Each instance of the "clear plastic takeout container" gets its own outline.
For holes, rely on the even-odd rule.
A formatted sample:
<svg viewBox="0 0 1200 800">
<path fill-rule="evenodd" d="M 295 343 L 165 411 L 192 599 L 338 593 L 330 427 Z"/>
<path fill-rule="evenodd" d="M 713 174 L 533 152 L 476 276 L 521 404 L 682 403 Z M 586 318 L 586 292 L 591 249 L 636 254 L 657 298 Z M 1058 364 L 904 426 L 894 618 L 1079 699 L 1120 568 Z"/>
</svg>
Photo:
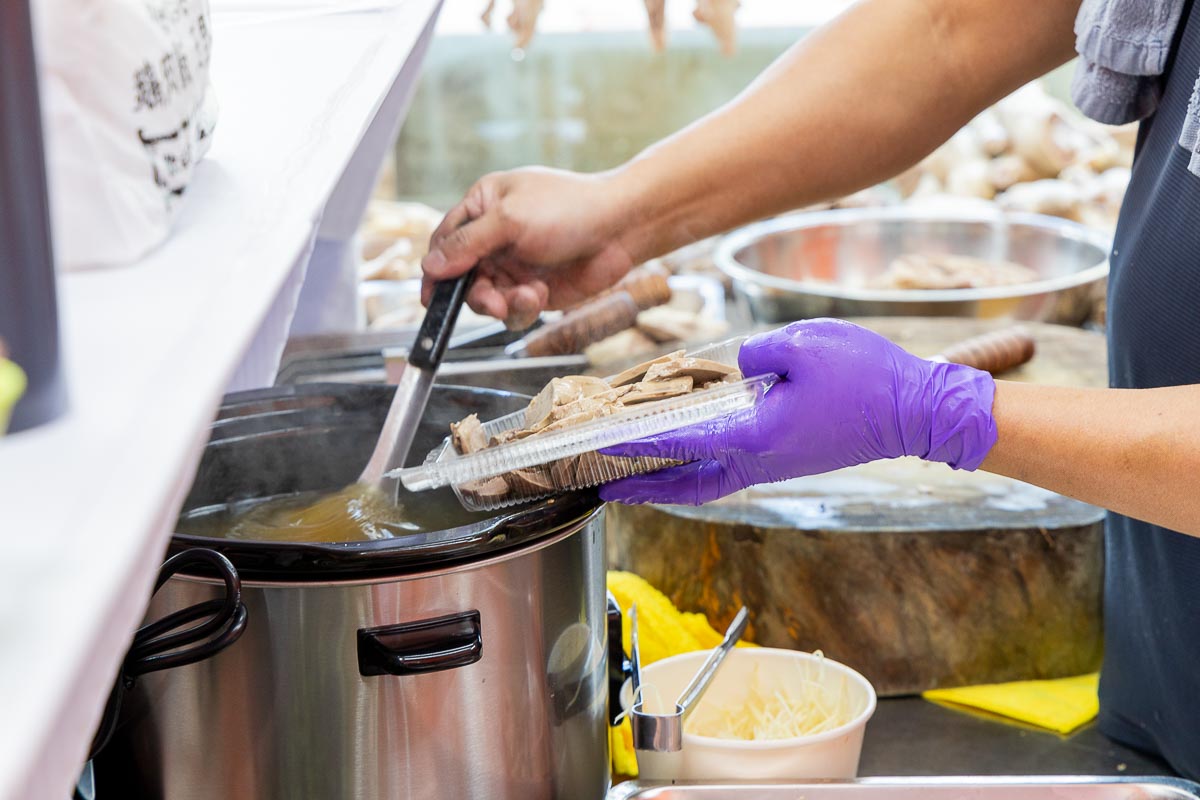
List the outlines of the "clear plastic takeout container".
<svg viewBox="0 0 1200 800">
<path fill-rule="evenodd" d="M 767 374 L 697 390 L 681 396 L 634 405 L 607 416 L 564 429 L 497 445 L 465 456 L 457 453 L 449 437 L 419 466 L 396 471 L 409 491 L 422 491 L 450 485 L 466 509 L 474 511 L 491 511 L 572 490 L 597 486 L 622 477 L 654 471 L 678 463 L 667 459 L 606 457 L 595 452 L 603 448 L 651 436 L 725 416 L 756 405 L 777 377 Z M 686 354 L 736 367 L 742 337 Z M 524 409 L 482 424 L 488 438 L 526 426 Z M 507 491 L 500 495 L 478 491 L 481 482 L 507 475 Z"/>
</svg>

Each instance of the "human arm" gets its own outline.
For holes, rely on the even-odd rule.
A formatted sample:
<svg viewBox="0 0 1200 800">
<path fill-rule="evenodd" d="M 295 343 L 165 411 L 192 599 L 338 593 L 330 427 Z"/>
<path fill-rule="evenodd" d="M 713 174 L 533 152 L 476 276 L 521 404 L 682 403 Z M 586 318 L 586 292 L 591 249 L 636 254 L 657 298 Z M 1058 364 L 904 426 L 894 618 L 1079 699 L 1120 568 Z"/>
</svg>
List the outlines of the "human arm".
<svg viewBox="0 0 1200 800">
<path fill-rule="evenodd" d="M 746 373 L 776 372 L 784 377 L 754 410 L 604 451 L 610 454 L 675 458 L 689 464 L 612 483 L 601 489 L 605 500 L 695 504 L 707 502 L 753 484 L 809 475 L 880 459 L 915 456 L 965 469 L 980 468 L 1024 481 L 1183 533 L 1200 536 L 1200 386 L 1140 390 L 1076 389 L 993 381 L 987 374 L 959 365 L 937 364 L 909 354 L 870 331 L 836 320 L 803 321 L 747 341 L 740 360 Z"/>
<path fill-rule="evenodd" d="M 457 276 L 478 264 L 481 270 L 468 300 L 475 310 L 508 320 L 515 328 L 529 323 L 541 308 L 567 306 L 615 282 L 634 264 L 753 219 L 850 193 L 891 177 L 925 156 L 987 105 L 1073 56 L 1073 22 L 1080 0 L 864 0 L 792 47 L 735 100 L 614 170 L 591 176 L 537 168 L 492 174 L 478 181 L 436 230 L 424 265 L 426 298 L 434 281 Z"/>
<path fill-rule="evenodd" d="M 1011 477 L 1173 530 L 1200 537 L 1200 385 L 1146 389 L 1085 389 L 1044 386 L 998 381 L 993 412 L 1000 436 L 980 468 Z"/>
</svg>

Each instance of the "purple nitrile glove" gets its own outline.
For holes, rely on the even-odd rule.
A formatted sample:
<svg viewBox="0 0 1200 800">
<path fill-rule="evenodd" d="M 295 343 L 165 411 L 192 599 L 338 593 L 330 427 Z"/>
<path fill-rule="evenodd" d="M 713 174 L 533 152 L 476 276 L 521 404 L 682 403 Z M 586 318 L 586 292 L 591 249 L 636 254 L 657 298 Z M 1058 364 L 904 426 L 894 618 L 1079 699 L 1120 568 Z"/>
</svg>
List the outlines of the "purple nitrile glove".
<svg viewBox="0 0 1200 800">
<path fill-rule="evenodd" d="M 604 455 L 665 457 L 690 463 L 649 474 L 622 479 L 600 488 L 602 499 L 626 503 L 703 504 L 753 485 L 820 473 L 881 459 L 915 456 L 967 470 L 977 469 L 998 437 L 992 411 L 995 386 L 990 374 L 960 365 L 931 362 L 912 355 L 873 332 L 841 320 L 819 319 L 800 322 L 746 340 L 739 353 L 739 365 L 746 376 L 775 373 L 781 377 L 756 407 L 722 418 L 603 450 Z"/>
</svg>

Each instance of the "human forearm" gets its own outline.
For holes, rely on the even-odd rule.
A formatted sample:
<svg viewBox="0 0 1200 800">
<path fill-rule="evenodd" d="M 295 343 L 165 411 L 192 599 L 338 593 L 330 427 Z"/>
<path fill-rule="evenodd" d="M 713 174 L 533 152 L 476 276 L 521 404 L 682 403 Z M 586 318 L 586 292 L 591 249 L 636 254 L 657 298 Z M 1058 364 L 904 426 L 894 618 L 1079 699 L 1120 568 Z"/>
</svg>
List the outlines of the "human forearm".
<svg viewBox="0 0 1200 800">
<path fill-rule="evenodd" d="M 890 178 L 923 157 L 985 107 L 1027 81 L 1066 61 L 1072 54 L 1072 24 L 1079 0 L 866 0 L 795 45 L 736 100 L 649 150 L 612 175 L 630 211 L 625 246 L 637 261 L 763 216 L 840 196 Z"/>
<path fill-rule="evenodd" d="M 424 262 L 423 298 L 429 299 L 435 283 L 477 269 L 468 300 L 472 309 L 501 318 L 514 328 L 527 327 L 544 308 L 566 308 L 613 284 L 634 265 L 682 245 L 757 218 L 851 192 L 890 177 L 920 159 L 991 102 L 1072 55 L 1072 22 L 1080 0 L 863 0 L 840 18 L 796 45 L 735 101 L 649 150 L 625 166 L 594 176 L 542 169 L 521 169 L 487 175 L 475 183 L 434 232 Z"/>
<path fill-rule="evenodd" d="M 1147 390 L 1073 389 L 998 382 L 993 410 L 998 430 L 997 442 L 983 463 L 982 469 L 1012 477 L 1177 531 L 1200 537 L 1200 385 Z"/>
<path fill-rule="evenodd" d="M 994 381 L 988 374 L 958 364 L 941 364 L 916 357 L 870 331 L 840 320 L 808 320 L 747 339 L 738 360 L 745 375 L 774 374 L 780 378 L 754 410 L 604 450 L 609 455 L 663 458 L 684 462 L 681 466 L 612 483 L 601 489 L 604 499 L 637 503 L 699 504 L 756 484 L 812 475 L 872 461 L 908 456 L 1006 475 L 1168 528 L 1200 537 L 1200 385 L 1146 390 L 1073 389 Z"/>
</svg>

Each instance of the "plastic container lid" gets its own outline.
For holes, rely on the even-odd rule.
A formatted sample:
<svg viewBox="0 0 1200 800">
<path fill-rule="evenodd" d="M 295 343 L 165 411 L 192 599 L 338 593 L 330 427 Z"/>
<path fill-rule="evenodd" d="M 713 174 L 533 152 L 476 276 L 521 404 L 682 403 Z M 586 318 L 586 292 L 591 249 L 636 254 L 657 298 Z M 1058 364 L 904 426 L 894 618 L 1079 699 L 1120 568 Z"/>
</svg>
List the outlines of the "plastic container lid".
<svg viewBox="0 0 1200 800">
<path fill-rule="evenodd" d="M 647 472 L 673 465 L 670 460 L 649 458 L 611 458 L 595 453 L 600 449 L 722 417 L 755 405 L 777 378 L 770 374 L 714 386 L 667 399 L 630 406 L 608 416 L 564 429 L 490 447 L 468 455 L 459 455 L 448 438 L 420 466 L 394 471 L 408 490 L 421 491 L 450 485 L 465 507 L 474 511 L 494 510 L 567 491 L 600 485 L 625 476 Z M 472 487 L 490 478 L 539 467 L 532 481 L 511 481 L 504 496 L 484 495 Z M 687 355 L 735 366 L 742 339 L 734 339 Z M 490 437 L 526 426 L 524 409 L 483 424 L 484 435 Z"/>
</svg>

